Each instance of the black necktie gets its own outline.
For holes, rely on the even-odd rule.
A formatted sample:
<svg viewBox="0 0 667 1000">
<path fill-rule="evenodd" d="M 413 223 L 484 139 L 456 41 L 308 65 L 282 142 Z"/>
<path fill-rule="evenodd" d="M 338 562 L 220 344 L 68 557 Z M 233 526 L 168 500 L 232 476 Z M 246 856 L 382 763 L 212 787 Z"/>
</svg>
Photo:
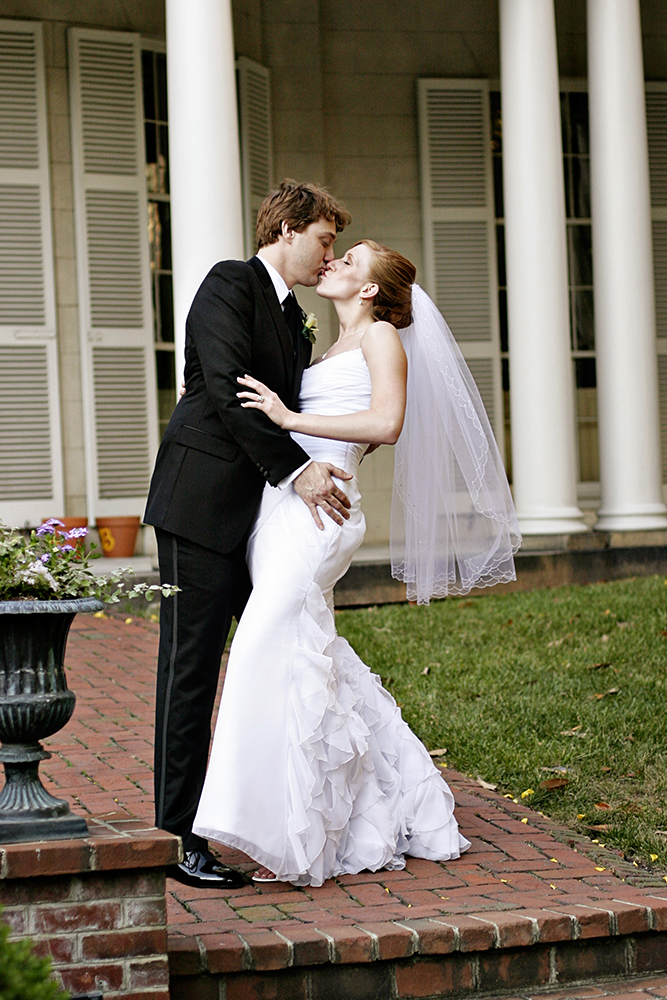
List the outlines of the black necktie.
<svg viewBox="0 0 667 1000">
<path fill-rule="evenodd" d="M 301 310 L 292 291 L 291 291 L 284 301 L 284 316 L 287 324 L 292 334 L 295 354 L 298 347 L 301 331 L 303 324 Z"/>
</svg>

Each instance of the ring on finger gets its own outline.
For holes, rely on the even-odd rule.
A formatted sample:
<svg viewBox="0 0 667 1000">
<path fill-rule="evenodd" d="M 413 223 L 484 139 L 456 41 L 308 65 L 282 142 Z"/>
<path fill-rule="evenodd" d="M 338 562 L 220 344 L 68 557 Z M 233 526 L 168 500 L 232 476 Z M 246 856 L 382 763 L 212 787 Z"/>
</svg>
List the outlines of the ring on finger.
<svg viewBox="0 0 667 1000">
<path fill-rule="evenodd" d="M 258 397 L 258 401 L 261 403 L 265 402 L 264 401 L 264 397 L 263 395 L 259 395 Z"/>
</svg>

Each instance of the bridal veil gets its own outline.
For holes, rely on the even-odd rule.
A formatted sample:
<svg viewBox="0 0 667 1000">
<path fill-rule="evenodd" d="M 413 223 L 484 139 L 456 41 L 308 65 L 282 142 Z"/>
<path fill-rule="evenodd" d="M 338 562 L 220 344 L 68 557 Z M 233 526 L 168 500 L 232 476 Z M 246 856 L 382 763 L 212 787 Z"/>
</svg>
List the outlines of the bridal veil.
<svg viewBox="0 0 667 1000">
<path fill-rule="evenodd" d="M 408 359 L 407 405 L 403 429 L 396 446 L 391 522 L 391 554 L 392 576 L 407 583 L 407 599 L 421 603 L 450 594 L 465 594 L 475 587 L 483 587 L 515 579 L 514 556 L 521 542 L 517 518 L 502 460 L 477 387 L 449 328 L 435 304 L 417 284 L 412 286 L 413 323 L 399 333 Z"/>
</svg>

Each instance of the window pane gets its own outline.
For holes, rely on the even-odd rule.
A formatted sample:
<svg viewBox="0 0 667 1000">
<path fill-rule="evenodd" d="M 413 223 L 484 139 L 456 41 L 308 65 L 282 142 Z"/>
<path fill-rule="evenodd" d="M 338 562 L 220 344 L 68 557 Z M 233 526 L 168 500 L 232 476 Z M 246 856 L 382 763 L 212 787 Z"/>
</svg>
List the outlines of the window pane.
<svg viewBox="0 0 667 1000">
<path fill-rule="evenodd" d="M 155 192 L 159 190 L 158 186 L 157 165 L 157 144 L 156 127 L 151 123 L 145 123 L 146 166 L 146 176 L 147 188 L 149 192 Z"/>
<path fill-rule="evenodd" d="M 504 212 L 503 177 L 502 162 L 502 158 L 494 156 L 492 160 L 493 166 L 494 197 L 495 209 L 495 214 L 496 218 L 504 218 Z"/>
<path fill-rule="evenodd" d="M 155 97 L 153 67 L 153 53 L 149 51 L 142 51 L 142 70 L 143 86 L 144 108 L 144 117 L 147 119 L 155 119 Z"/>
<path fill-rule="evenodd" d="M 168 136 L 168 128 L 165 124 L 158 126 L 159 143 L 158 144 L 158 180 L 159 186 L 158 190 L 162 193 L 169 193 L 169 159 Z"/>
<path fill-rule="evenodd" d="M 591 358 L 577 358 L 575 362 L 577 417 L 578 427 L 579 471 L 580 481 L 591 482 L 599 480 L 599 462 L 595 360 Z"/>
<path fill-rule="evenodd" d="M 172 278 L 170 274 L 160 274 L 158 277 L 158 291 L 161 327 L 160 332 L 162 342 L 169 343 L 174 343 L 173 297 Z"/>
<path fill-rule="evenodd" d="M 574 346 L 576 350 L 593 351 L 595 348 L 593 294 L 592 290 L 576 289 L 571 291 L 572 327 Z"/>
<path fill-rule="evenodd" d="M 175 356 L 172 350 L 156 350 L 156 366 L 159 424 L 161 437 L 164 432 L 177 401 L 175 383 Z"/>
<path fill-rule="evenodd" d="M 588 94 L 583 92 L 571 92 L 568 97 L 571 138 L 571 149 L 572 153 L 589 154 Z"/>
<path fill-rule="evenodd" d="M 575 369 L 576 385 L 578 389 L 588 389 L 596 387 L 596 363 L 594 358 L 575 358 Z"/>
<path fill-rule="evenodd" d="M 498 280 L 498 286 L 505 287 L 507 283 L 506 276 L 505 253 L 504 225 L 496 225 L 496 232 L 497 258 Z"/>
<path fill-rule="evenodd" d="M 567 228 L 568 236 L 568 251 L 570 275 L 570 284 L 577 286 L 593 286 L 592 237 L 592 232 L 590 224 L 568 224 Z"/>
<path fill-rule="evenodd" d="M 493 155 L 502 156 L 502 131 L 501 108 L 501 96 L 499 91 L 490 91 L 489 95 L 491 115 L 492 151 Z"/>
<path fill-rule="evenodd" d="M 590 203 L 590 163 L 588 157 L 577 157 L 572 158 L 570 162 L 571 170 L 571 207 L 568 213 L 568 217 L 583 218 L 590 218 L 591 214 Z"/>
<path fill-rule="evenodd" d="M 570 110 L 567 93 L 560 93 L 560 100 L 561 120 L 562 140 L 563 152 L 566 154 L 572 152 L 571 145 Z"/>
<path fill-rule="evenodd" d="M 157 80 L 157 115 L 159 120 L 163 122 L 168 122 L 167 95 L 166 56 L 162 53 L 156 53 L 155 56 Z"/>
<path fill-rule="evenodd" d="M 161 260 L 160 269 L 168 271 L 172 270 L 171 245 L 170 206 L 169 202 L 161 201 L 157 203 L 158 207 L 161 231 Z"/>
<path fill-rule="evenodd" d="M 504 392 L 509 392 L 509 361 L 506 357 L 501 360 L 502 386 Z"/>
<path fill-rule="evenodd" d="M 499 314 L 500 336 L 500 342 L 501 352 L 505 353 L 509 350 L 508 343 L 508 328 L 507 305 L 507 292 L 502 288 L 499 292 Z"/>
<path fill-rule="evenodd" d="M 162 226 L 160 208 L 159 203 L 148 201 L 148 231 L 151 271 L 154 272 L 162 269 L 163 265 L 162 250 Z"/>
</svg>

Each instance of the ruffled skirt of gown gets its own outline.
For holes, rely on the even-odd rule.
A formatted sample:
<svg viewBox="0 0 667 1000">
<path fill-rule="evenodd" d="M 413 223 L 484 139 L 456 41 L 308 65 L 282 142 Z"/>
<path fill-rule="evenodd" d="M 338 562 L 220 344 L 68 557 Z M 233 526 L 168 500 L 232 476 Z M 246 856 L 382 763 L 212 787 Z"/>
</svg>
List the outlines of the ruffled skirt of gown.
<svg viewBox="0 0 667 1000">
<path fill-rule="evenodd" d="M 404 854 L 441 861 L 457 857 L 470 845 L 459 833 L 452 794 L 423 746 L 402 719 L 397 703 L 344 639 L 336 634 L 332 604 L 333 585 L 347 569 L 365 528 L 355 481 L 345 486 L 353 502 L 350 519 L 341 529 L 325 516 L 325 531 L 317 531 L 306 507 L 294 492 L 267 488 L 249 548 L 253 591 L 233 640 L 207 776 L 194 827 L 197 834 L 240 849 L 284 880 L 300 885 L 320 885 L 328 878 L 344 873 L 405 867 Z"/>
</svg>

